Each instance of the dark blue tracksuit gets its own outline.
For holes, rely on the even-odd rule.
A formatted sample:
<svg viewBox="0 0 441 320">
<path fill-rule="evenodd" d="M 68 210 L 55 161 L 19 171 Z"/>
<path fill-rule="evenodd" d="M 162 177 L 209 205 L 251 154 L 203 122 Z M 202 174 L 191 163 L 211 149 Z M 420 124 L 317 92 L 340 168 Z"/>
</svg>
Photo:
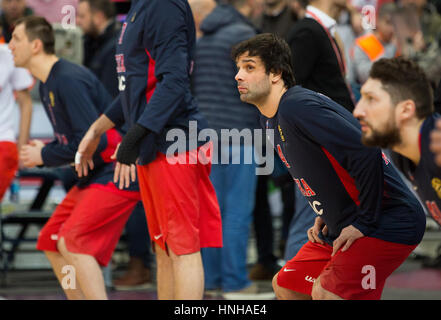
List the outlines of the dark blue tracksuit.
<svg viewBox="0 0 441 320">
<path fill-rule="evenodd" d="M 346 109 L 325 96 L 295 85 L 282 96 L 276 115 L 272 118 L 261 117 L 262 126 L 274 129 L 275 143 L 274 147 L 285 164 L 300 190 L 316 213 L 321 216 L 328 228 L 328 233 L 324 240 L 330 245 L 340 234 L 342 229 L 349 225 L 353 225 L 365 235 L 387 241 L 410 245 L 419 244 L 425 231 L 425 214 L 419 202 L 402 181 L 395 169 L 379 148 L 368 148 L 361 143 L 361 132 L 359 122 Z"/>
<path fill-rule="evenodd" d="M 41 152 L 44 165 L 50 167 L 55 167 L 73 163 L 80 142 L 91 125 L 104 111 L 112 102 L 112 98 L 94 74 L 86 68 L 61 59 L 53 65 L 46 82 L 40 82 L 39 90 L 42 103 L 54 130 L 55 139 L 44 147 Z M 105 162 L 101 154 L 108 148 L 107 136 L 103 135 L 93 158 L 95 168 L 87 176 L 79 180 L 78 187 L 84 187 L 93 183 L 106 184 L 113 180 L 114 163 Z M 132 184 L 129 190 L 137 190 L 137 184 Z"/>
<path fill-rule="evenodd" d="M 434 163 L 434 154 L 429 150 L 430 140 L 430 133 L 434 128 L 436 119 L 440 118 L 440 114 L 436 113 L 426 118 L 421 127 L 419 139 L 420 143 L 420 160 L 417 166 L 409 159 L 396 153 L 392 153 L 392 159 L 403 174 L 409 179 L 418 195 L 433 218 L 441 225 L 441 168 Z"/>
<path fill-rule="evenodd" d="M 198 143 L 195 139 L 188 143 L 191 138 L 189 134 L 189 121 L 196 121 L 198 130 L 206 128 L 206 124 L 202 117 L 190 92 L 190 76 L 193 66 L 193 57 L 195 45 L 195 29 L 192 13 L 187 1 L 183 0 L 134 0 L 118 40 L 116 52 L 117 70 L 120 94 L 111 107 L 105 112 L 106 116 L 116 124 L 120 124 L 126 121 L 131 127 L 135 122 L 152 131 L 143 140 L 140 147 L 139 164 L 147 164 L 155 159 L 157 150 L 165 154 L 174 141 L 167 141 L 167 132 L 171 129 L 182 129 L 186 134 L 186 150 L 194 149 L 206 141 Z"/>
</svg>

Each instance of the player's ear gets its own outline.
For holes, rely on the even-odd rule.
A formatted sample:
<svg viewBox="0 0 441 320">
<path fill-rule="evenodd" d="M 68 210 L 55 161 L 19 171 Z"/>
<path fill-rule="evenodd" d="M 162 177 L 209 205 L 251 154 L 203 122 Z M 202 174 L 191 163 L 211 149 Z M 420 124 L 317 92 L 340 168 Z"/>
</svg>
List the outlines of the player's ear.
<svg viewBox="0 0 441 320">
<path fill-rule="evenodd" d="M 271 80 L 273 84 L 275 84 L 281 80 L 282 78 L 282 72 L 280 71 L 276 72 L 272 72 L 270 73 L 271 75 Z"/>
<path fill-rule="evenodd" d="M 40 39 L 36 39 L 32 41 L 31 46 L 32 52 L 35 54 L 42 52 L 44 50 L 42 41 Z"/>
<path fill-rule="evenodd" d="M 399 120 L 407 120 L 412 118 L 416 116 L 416 106 L 414 101 L 410 99 L 406 99 L 408 100 L 404 100 L 397 104 L 396 108 L 398 113 Z"/>
</svg>

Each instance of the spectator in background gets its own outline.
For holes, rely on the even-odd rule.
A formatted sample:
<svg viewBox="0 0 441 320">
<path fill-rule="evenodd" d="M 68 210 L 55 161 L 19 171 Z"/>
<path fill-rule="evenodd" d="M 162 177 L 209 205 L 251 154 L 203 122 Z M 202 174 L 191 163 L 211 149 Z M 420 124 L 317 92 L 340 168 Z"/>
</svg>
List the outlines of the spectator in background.
<svg viewBox="0 0 441 320">
<path fill-rule="evenodd" d="M 84 55 L 83 64 L 91 70 L 104 85 L 114 99 L 119 94 L 118 86 L 118 81 L 116 73 L 116 59 L 115 61 L 116 44 L 121 28 L 120 24 L 115 19 L 115 8 L 113 3 L 109 0 L 80 0 L 78 5 L 77 16 L 77 23 L 84 33 Z"/>
<path fill-rule="evenodd" d="M 16 21 L 21 18 L 33 14 L 33 10 L 26 6 L 26 0 L 2 0 L 1 4 L 0 25 L 0 43 L 8 43 L 11 39 L 12 33 L 14 29 Z"/>
<path fill-rule="evenodd" d="M 428 44 L 434 41 L 438 41 L 441 36 L 441 17 L 434 6 L 426 0 L 399 0 L 399 3 L 403 6 L 408 6 L 415 10 L 419 18 L 419 21 L 421 25 L 421 30 L 423 34 L 424 42 Z"/>
<path fill-rule="evenodd" d="M 356 80 L 354 69 L 352 55 L 353 57 L 353 48 L 356 38 L 357 38 L 365 34 L 367 30 L 363 29 L 362 16 L 361 9 L 356 8 L 349 3 L 347 10 L 341 15 L 338 23 L 336 29 L 340 37 L 344 47 L 344 55 L 346 66 L 346 78 L 347 82 L 351 87 L 354 93 L 355 101 L 359 98 L 356 96 L 357 90 L 354 90 L 354 86 L 356 83 L 355 78 Z"/>
<path fill-rule="evenodd" d="M 441 17 L 432 4 L 426 0 L 401 0 L 398 2 L 402 5 L 401 14 L 402 24 L 408 24 L 410 19 L 416 15 L 417 30 L 410 34 L 405 35 L 403 46 L 403 55 L 417 62 L 423 69 L 427 75 L 433 87 L 435 87 L 441 79 Z M 402 27 L 396 27 L 402 33 Z"/>
<path fill-rule="evenodd" d="M 18 150 L 28 143 L 32 111 L 32 102 L 29 89 L 33 84 L 33 79 L 27 70 L 20 68 L 16 68 L 11 54 L 6 45 L 0 45 L 0 142 L 0 202 L 13 179 L 19 166 L 18 155 Z M 18 140 L 17 144 L 14 129 L 14 119 L 13 115 L 15 105 L 14 94 L 20 110 L 20 120 Z"/>
<path fill-rule="evenodd" d="M 384 4 L 379 10 L 375 29 L 370 33 L 357 38 L 353 50 L 353 67 L 357 83 L 361 85 L 368 79 L 370 70 L 373 63 L 381 58 L 392 58 L 398 54 L 398 50 L 395 39 L 394 27 L 392 19 L 396 9 L 395 4 L 391 3 L 387 4 Z"/>
<path fill-rule="evenodd" d="M 238 43 L 254 36 L 256 32 L 253 25 L 247 18 L 252 12 L 251 2 L 246 0 L 230 1 L 230 4 L 218 4 L 213 0 L 190 0 L 197 32 L 200 37 L 197 42 L 193 77 L 194 93 L 201 111 L 207 120 L 210 128 L 215 129 L 220 136 L 221 129 L 254 129 L 258 127 L 258 114 L 252 106 L 241 102 L 234 77 L 236 69 L 230 55 L 232 47 Z M 244 163 L 244 157 L 248 154 L 254 154 L 253 144 L 242 141 L 237 145 L 228 141 L 214 141 L 218 147 L 219 160 L 228 155 L 229 164 L 213 163 L 210 178 L 216 191 L 222 218 L 223 248 L 202 248 L 202 255 L 205 277 L 206 290 L 222 290 L 226 298 L 235 298 L 234 294 L 257 294 L 257 286 L 250 283 L 246 266 L 249 232 L 252 215 L 257 177 L 255 172 L 256 166 L 254 160 L 252 164 Z"/>
<path fill-rule="evenodd" d="M 288 43 L 291 48 L 293 56 L 294 74 L 297 82 L 304 87 L 326 95 L 350 111 L 354 109 L 354 101 L 352 97 L 350 89 L 345 81 L 346 70 L 340 42 L 335 29 L 336 23 L 336 19 L 342 11 L 346 9 L 346 0 L 311 0 L 307 8 L 306 17 L 295 24 L 288 39 Z"/>
<path fill-rule="evenodd" d="M 290 30 L 295 22 L 297 21 L 297 17 L 288 5 L 287 0 L 264 0 L 264 8 L 262 14 L 256 19 L 255 23 L 258 28 L 262 31 L 276 34 L 282 38 L 286 39 Z"/>
<path fill-rule="evenodd" d="M 118 80 L 116 70 L 116 63 L 115 56 L 117 40 L 119 36 L 121 28 L 120 24 L 115 20 L 115 8 L 113 3 L 109 0 L 79 0 L 77 14 L 77 23 L 84 33 L 84 59 L 83 64 L 93 72 L 111 95 L 114 99 L 118 94 Z M 127 272 L 121 277 L 112 281 L 117 289 L 129 289 L 142 286 L 150 282 L 151 278 L 150 273 L 151 262 L 150 243 L 144 209 L 141 200 L 135 207 L 126 225 L 126 230 L 130 260 L 129 260 Z"/>
<path fill-rule="evenodd" d="M 64 18 L 72 14 L 75 16 L 75 12 L 71 8 L 76 9 L 78 4 L 78 0 L 26 0 L 28 6 L 32 8 L 35 14 L 36 15 L 44 17 L 49 22 L 52 24 L 55 23 L 62 23 Z"/>
</svg>

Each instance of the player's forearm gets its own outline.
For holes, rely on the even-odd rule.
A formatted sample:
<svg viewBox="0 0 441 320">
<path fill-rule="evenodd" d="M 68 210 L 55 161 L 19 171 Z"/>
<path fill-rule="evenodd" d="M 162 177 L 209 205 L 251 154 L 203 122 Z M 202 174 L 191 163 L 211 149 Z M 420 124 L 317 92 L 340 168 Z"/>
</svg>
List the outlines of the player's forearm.
<svg viewBox="0 0 441 320">
<path fill-rule="evenodd" d="M 89 130 L 93 134 L 94 138 L 98 138 L 102 136 L 106 131 L 114 127 L 116 125 L 104 114 L 103 114 L 92 124 Z"/>
<path fill-rule="evenodd" d="M 20 151 L 21 147 L 28 143 L 30 134 L 30 128 L 32 116 L 32 99 L 29 90 L 23 90 L 21 91 L 17 91 L 16 95 L 18 104 L 20 108 L 20 121 L 18 141 L 18 147 Z"/>
</svg>

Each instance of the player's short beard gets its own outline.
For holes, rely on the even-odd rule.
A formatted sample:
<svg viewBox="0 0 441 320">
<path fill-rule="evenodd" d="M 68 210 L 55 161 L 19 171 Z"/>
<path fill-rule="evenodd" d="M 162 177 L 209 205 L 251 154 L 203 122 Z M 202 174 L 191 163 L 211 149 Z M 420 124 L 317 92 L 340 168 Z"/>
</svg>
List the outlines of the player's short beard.
<svg viewBox="0 0 441 320">
<path fill-rule="evenodd" d="M 247 93 L 244 93 L 240 94 L 240 97 L 241 101 L 252 104 L 256 105 L 256 106 L 261 104 L 266 100 L 270 93 L 271 89 L 270 81 L 269 81 L 268 77 L 265 77 L 264 79 L 257 83 L 253 86 L 252 90 L 251 91 L 249 87 Z"/>
<path fill-rule="evenodd" d="M 379 147 L 384 149 L 393 147 L 401 144 L 401 138 L 399 130 L 393 121 L 389 123 L 383 132 L 374 129 L 368 124 L 367 124 L 371 129 L 371 134 L 368 138 L 363 132 L 362 137 L 362 143 L 367 146 L 372 147 Z"/>
</svg>

